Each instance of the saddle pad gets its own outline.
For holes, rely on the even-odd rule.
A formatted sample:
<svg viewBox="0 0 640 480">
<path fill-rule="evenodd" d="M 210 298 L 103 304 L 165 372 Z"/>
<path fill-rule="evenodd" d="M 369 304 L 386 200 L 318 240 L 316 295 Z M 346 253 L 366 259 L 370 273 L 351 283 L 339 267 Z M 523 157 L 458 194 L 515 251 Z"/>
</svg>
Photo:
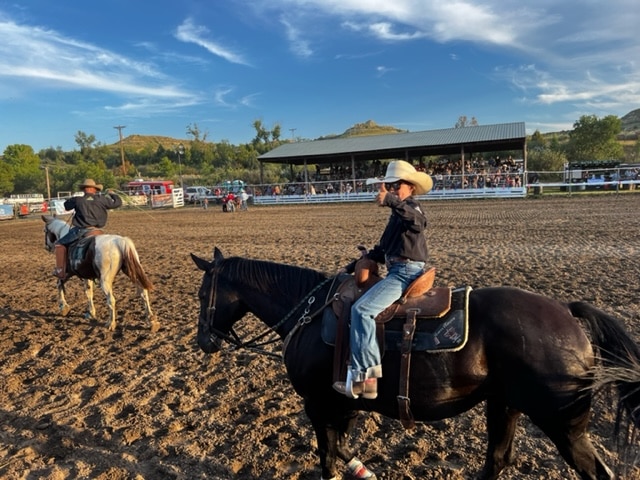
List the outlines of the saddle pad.
<svg viewBox="0 0 640 480">
<path fill-rule="evenodd" d="M 464 347 L 468 338 L 468 297 L 472 287 L 455 288 L 452 292 L 451 308 L 446 316 L 439 318 L 424 318 L 418 317 L 417 321 L 412 350 L 417 351 L 430 351 L 434 352 L 457 351 Z M 399 350 L 402 339 L 402 326 L 405 321 L 405 317 L 397 317 L 385 324 L 385 349 L 390 351 Z M 323 312 L 321 331 L 321 338 L 325 344 L 335 346 L 335 342 L 337 330 L 337 317 L 331 308 L 327 308 Z"/>
<path fill-rule="evenodd" d="M 459 287 L 453 290 L 451 308 L 445 316 L 440 318 L 425 318 L 417 317 L 416 328 L 412 344 L 412 351 L 433 352 L 453 352 L 462 349 L 468 340 L 468 299 L 471 287 Z M 396 318 L 385 324 L 384 349 L 390 351 L 399 351 L 401 346 L 403 337 L 402 326 L 406 319 Z"/>
<path fill-rule="evenodd" d="M 71 261 L 81 262 L 85 258 L 87 251 L 95 240 L 95 236 L 90 236 L 88 237 L 84 237 L 79 240 L 69 248 L 69 257 Z"/>
</svg>

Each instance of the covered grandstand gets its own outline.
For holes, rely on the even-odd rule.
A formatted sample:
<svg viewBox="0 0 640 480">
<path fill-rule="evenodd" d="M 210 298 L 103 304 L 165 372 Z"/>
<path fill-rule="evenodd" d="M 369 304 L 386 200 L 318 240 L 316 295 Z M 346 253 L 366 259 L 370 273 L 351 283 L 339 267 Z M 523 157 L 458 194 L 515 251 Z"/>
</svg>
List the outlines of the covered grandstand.
<svg viewBox="0 0 640 480">
<path fill-rule="evenodd" d="M 308 165 L 322 166 L 337 164 L 349 164 L 354 182 L 356 179 L 356 163 L 364 161 L 402 159 L 413 163 L 425 156 L 444 156 L 453 155 L 460 156 L 462 165 L 473 155 L 486 152 L 499 152 L 516 151 L 521 152 L 526 172 L 526 135 L 524 122 L 509 123 L 392 134 L 340 138 L 286 143 L 258 157 L 262 167 L 264 163 L 290 164 L 293 178 L 293 165 L 304 165 L 305 181 L 309 182 Z"/>
</svg>

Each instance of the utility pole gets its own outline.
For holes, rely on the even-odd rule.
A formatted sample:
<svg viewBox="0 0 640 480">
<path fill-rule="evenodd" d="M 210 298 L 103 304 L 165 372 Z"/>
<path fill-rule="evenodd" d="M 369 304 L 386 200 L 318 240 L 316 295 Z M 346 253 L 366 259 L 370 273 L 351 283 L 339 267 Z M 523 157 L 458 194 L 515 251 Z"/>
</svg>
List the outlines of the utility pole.
<svg viewBox="0 0 640 480">
<path fill-rule="evenodd" d="M 117 129 L 119 133 L 119 139 L 121 158 L 123 174 L 124 177 L 126 174 L 126 170 L 124 152 L 123 145 L 122 140 L 123 142 L 122 129 L 127 127 L 126 126 L 118 125 L 120 126 L 114 126 L 113 128 Z"/>
<path fill-rule="evenodd" d="M 49 205 L 51 202 L 51 194 L 50 183 L 49 170 L 49 166 L 47 165 L 44 166 L 46 177 L 46 182 L 48 199 Z"/>
<path fill-rule="evenodd" d="M 289 130 L 291 131 L 292 139 L 293 141 L 294 139 L 294 133 L 296 129 L 297 128 L 290 128 Z"/>
</svg>

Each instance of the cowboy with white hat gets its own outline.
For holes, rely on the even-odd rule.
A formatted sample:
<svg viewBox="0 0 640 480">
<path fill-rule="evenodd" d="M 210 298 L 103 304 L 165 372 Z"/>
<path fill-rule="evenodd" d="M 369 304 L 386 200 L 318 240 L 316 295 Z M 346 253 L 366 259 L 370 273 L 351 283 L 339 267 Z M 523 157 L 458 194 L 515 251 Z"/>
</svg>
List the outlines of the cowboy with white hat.
<svg viewBox="0 0 640 480">
<path fill-rule="evenodd" d="M 107 211 L 122 206 L 122 200 L 119 196 L 109 191 L 105 194 L 100 193 L 103 189 L 103 185 L 96 183 L 92 178 L 88 178 L 77 186 L 84 192 L 84 196 L 75 196 L 65 201 L 64 206 L 67 211 L 74 210 L 71 228 L 68 233 L 57 241 L 55 246 L 56 266 L 53 275 L 63 280 L 67 278 L 66 270 L 67 258 L 67 247 L 74 242 L 84 236 L 92 230 L 99 229 L 106 225 L 108 216 Z"/>
<path fill-rule="evenodd" d="M 333 388 L 349 397 L 372 399 L 377 398 L 377 378 L 382 377 L 381 356 L 376 339 L 375 317 L 401 297 L 405 289 L 425 271 L 428 254 L 425 232 L 427 225 L 427 219 L 418 202 L 413 196 L 426 194 L 432 189 L 433 181 L 427 173 L 417 171 L 409 162 L 398 160 L 389 163 L 384 179 L 377 179 L 367 183 L 380 183 L 380 188 L 376 200 L 380 207 L 389 207 L 392 213 L 378 244 L 366 254 L 367 258 L 387 265 L 387 276 L 372 287 L 354 303 L 351 309 L 351 328 L 350 333 L 351 363 L 347 373 L 346 382 L 335 382 Z"/>
</svg>

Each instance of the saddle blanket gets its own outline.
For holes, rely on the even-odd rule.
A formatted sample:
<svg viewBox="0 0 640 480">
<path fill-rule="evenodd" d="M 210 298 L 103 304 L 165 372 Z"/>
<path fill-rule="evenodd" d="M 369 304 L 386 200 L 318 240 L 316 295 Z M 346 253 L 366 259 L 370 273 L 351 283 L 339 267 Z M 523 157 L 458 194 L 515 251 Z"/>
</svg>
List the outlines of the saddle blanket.
<svg viewBox="0 0 640 480">
<path fill-rule="evenodd" d="M 471 286 L 452 288 L 451 295 L 451 308 L 443 317 L 416 316 L 416 329 L 412 344 L 412 351 L 433 352 L 449 352 L 461 350 L 468 340 L 468 302 Z M 384 324 L 384 345 L 380 346 L 382 351 L 399 351 L 401 346 L 403 335 L 402 327 L 406 321 L 406 315 L 398 315 Z M 337 318 L 332 308 L 326 308 L 323 313 L 321 334 L 324 342 L 329 345 L 335 346 L 337 327 Z"/>
</svg>

